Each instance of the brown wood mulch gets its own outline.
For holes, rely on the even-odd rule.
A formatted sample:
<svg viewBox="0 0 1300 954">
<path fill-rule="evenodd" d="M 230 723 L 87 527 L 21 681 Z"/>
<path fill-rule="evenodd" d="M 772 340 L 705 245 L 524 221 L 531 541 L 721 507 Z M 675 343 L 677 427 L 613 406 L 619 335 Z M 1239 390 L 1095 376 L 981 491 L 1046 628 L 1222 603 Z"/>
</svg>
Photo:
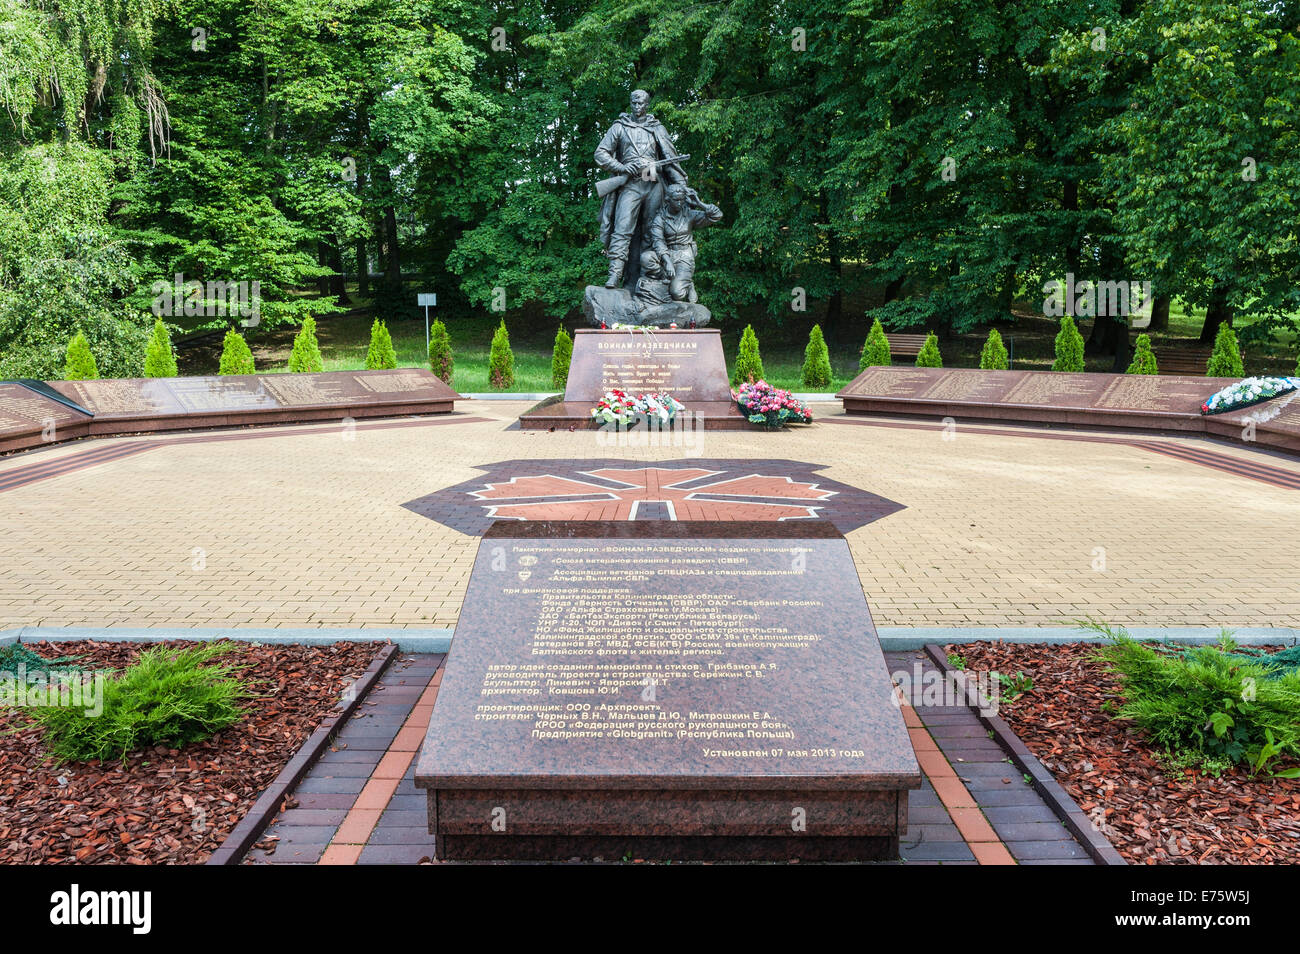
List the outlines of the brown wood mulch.
<svg viewBox="0 0 1300 954">
<path fill-rule="evenodd" d="M 207 741 L 193 743 L 179 750 L 156 747 L 129 755 L 125 762 L 56 764 L 47 754 L 39 732 L 19 707 L 0 709 L 0 864 L 63 863 L 201 864 L 216 849 L 339 700 L 341 693 L 366 670 L 383 643 L 338 643 L 326 646 L 237 644 L 239 651 L 225 658 L 247 667 L 241 677 L 257 697 L 247 702 L 245 719 Z M 178 648 L 193 644 L 176 641 L 159 644 L 77 641 L 27 644 L 45 658 L 80 655 L 77 667 L 123 669 L 143 650 L 160 644 Z"/>
<path fill-rule="evenodd" d="M 1300 780 L 1279 779 L 1235 769 L 1217 778 L 1195 769 L 1169 769 L 1161 764 L 1132 723 L 1111 718 L 1100 708 L 1110 698 L 1119 702 L 1120 682 L 1093 658 L 1098 646 L 1083 644 L 1055 645 L 982 642 L 947 646 L 945 651 L 962 655 L 968 672 L 1024 673 L 1033 678 L 1033 689 L 1012 702 L 1002 701 L 998 713 L 1126 859 L 1133 864 L 1292 864 L 1300 862 Z"/>
</svg>

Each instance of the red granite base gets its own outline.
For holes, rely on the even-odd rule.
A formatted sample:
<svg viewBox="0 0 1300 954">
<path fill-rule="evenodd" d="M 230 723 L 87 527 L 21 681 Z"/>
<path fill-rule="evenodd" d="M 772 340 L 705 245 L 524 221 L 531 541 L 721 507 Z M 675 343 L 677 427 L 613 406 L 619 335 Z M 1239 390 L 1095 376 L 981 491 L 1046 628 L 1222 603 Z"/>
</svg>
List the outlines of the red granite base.
<svg viewBox="0 0 1300 954">
<path fill-rule="evenodd" d="M 895 836 L 834 837 L 816 836 L 790 837 L 767 837 L 757 836 L 714 838 L 708 837 L 518 836 L 507 839 L 491 836 L 452 835 L 440 837 L 437 847 L 438 859 L 452 861 L 562 861 L 571 859 L 617 861 L 624 859 L 658 861 L 780 861 L 837 862 L 890 861 L 899 860 L 899 838 Z"/>
</svg>

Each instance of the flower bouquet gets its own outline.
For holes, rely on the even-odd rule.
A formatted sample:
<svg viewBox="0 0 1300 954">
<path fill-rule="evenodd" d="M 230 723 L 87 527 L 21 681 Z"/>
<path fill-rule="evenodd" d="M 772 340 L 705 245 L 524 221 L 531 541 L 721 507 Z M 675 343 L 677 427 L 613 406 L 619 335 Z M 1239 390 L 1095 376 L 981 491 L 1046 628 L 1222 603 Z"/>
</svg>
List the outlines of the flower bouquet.
<svg viewBox="0 0 1300 954">
<path fill-rule="evenodd" d="M 764 381 L 745 383 L 738 392 L 733 392 L 733 397 L 750 422 L 773 429 L 780 428 L 789 423 L 812 423 L 812 414 L 807 405 L 796 399 L 787 391 L 774 388 Z"/>
<path fill-rule="evenodd" d="M 1297 389 L 1300 385 L 1300 378 L 1288 377 L 1250 377 L 1222 389 L 1208 398 L 1201 406 L 1201 414 L 1206 415 L 1228 412 L 1250 406 Z"/>
<path fill-rule="evenodd" d="M 617 388 L 607 392 L 591 411 L 590 416 L 597 423 L 603 425 L 616 425 L 626 428 L 635 427 L 639 422 L 653 420 L 662 426 L 671 422 L 685 406 L 666 393 L 652 392 L 634 396 Z"/>
</svg>

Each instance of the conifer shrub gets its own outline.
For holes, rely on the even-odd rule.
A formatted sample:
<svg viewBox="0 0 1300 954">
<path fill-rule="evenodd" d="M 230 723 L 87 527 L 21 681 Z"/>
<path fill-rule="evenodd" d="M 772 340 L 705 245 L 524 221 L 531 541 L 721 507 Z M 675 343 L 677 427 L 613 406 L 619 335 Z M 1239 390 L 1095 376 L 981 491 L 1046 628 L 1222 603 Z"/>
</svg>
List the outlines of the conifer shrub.
<svg viewBox="0 0 1300 954">
<path fill-rule="evenodd" d="M 367 370 L 389 369 L 397 368 L 397 360 L 391 336 L 384 322 L 375 319 L 372 325 L 370 340 L 366 362 Z"/>
<path fill-rule="evenodd" d="M 889 343 L 881 322 L 878 318 L 873 321 L 871 328 L 862 348 L 859 370 L 864 370 L 868 367 L 875 366 L 888 366 L 892 363 Z"/>
<path fill-rule="evenodd" d="M 514 384 L 514 360 L 504 319 L 502 319 L 499 327 L 495 333 L 491 345 L 489 359 L 489 379 L 491 387 L 497 390 L 506 390 Z"/>
<path fill-rule="evenodd" d="M 1133 374 L 1156 375 L 1158 371 L 1156 359 L 1151 346 L 1149 335 L 1141 333 L 1136 340 L 1134 355 L 1126 373 Z"/>
<path fill-rule="evenodd" d="M 828 348 L 819 325 L 813 325 L 805 351 L 805 359 L 801 375 L 802 385 L 806 388 L 814 390 L 824 390 L 831 385 L 832 373 Z"/>
<path fill-rule="evenodd" d="M 916 358 L 915 367 L 943 368 L 943 364 L 939 349 L 937 335 L 933 332 L 929 332 Z"/>
<path fill-rule="evenodd" d="M 79 330 L 69 342 L 67 349 L 63 376 L 65 380 L 89 380 L 98 379 L 99 374 L 96 362 L 85 335 Z"/>
<path fill-rule="evenodd" d="M 245 375 L 254 374 L 256 370 L 252 353 L 244 338 L 237 332 L 232 329 L 227 331 L 223 343 L 223 350 L 220 358 L 218 374 L 223 375 Z"/>
<path fill-rule="evenodd" d="M 294 373 L 323 372 L 323 361 L 316 335 L 316 325 L 314 317 L 308 316 L 304 320 L 299 332 L 294 339 L 287 369 Z"/>
<path fill-rule="evenodd" d="M 554 341 L 551 372 L 551 380 L 552 388 L 559 390 L 565 390 L 572 356 L 573 340 L 562 326 L 558 330 Z"/>
<path fill-rule="evenodd" d="M 440 320 L 434 320 L 430 329 L 429 352 L 429 360 L 430 368 L 434 375 L 449 385 L 451 384 L 454 371 L 454 357 L 450 337 L 444 323 Z"/>
<path fill-rule="evenodd" d="M 751 381 L 756 382 L 765 380 L 764 372 L 757 337 L 751 325 L 747 325 L 742 334 L 739 344 L 737 357 L 733 365 L 732 384 L 738 386 Z"/>
<path fill-rule="evenodd" d="M 980 368 L 987 370 L 1009 370 L 1009 356 L 999 331 L 994 327 L 989 333 L 980 355 Z"/>
<path fill-rule="evenodd" d="M 144 367 L 144 376 L 151 378 L 176 377 L 178 373 L 177 363 L 168 332 L 162 318 L 157 318 L 147 346 Z"/>
<path fill-rule="evenodd" d="M 1226 321 L 1220 324 L 1211 356 L 1208 363 L 1206 375 L 1212 377 L 1227 377 L 1240 378 L 1244 377 L 1244 367 L 1236 335 L 1230 325 Z"/>
<path fill-rule="evenodd" d="M 1052 371 L 1081 372 L 1085 370 L 1084 357 L 1084 341 L 1075 324 L 1072 316 L 1064 315 L 1061 319 L 1061 327 L 1055 340 L 1055 360 L 1052 366 Z"/>
</svg>

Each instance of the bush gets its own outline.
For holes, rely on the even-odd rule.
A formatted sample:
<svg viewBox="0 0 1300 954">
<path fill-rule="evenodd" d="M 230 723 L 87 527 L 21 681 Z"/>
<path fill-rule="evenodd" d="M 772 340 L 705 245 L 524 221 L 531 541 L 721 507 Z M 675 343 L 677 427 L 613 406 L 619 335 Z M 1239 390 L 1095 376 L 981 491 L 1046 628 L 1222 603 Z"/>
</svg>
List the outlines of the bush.
<svg viewBox="0 0 1300 954">
<path fill-rule="evenodd" d="M 1228 322 L 1220 324 L 1211 356 L 1208 363 L 1206 375 L 1212 377 L 1223 377 L 1240 378 L 1244 377 L 1244 367 L 1235 333 Z"/>
<path fill-rule="evenodd" d="M 1133 374 L 1156 375 L 1158 371 L 1156 359 L 1152 350 L 1149 335 L 1142 334 L 1137 337 L 1133 359 L 1126 373 Z"/>
<path fill-rule="evenodd" d="M 564 390 L 566 386 L 572 357 L 573 343 L 572 339 L 561 325 L 557 332 L 554 343 L 551 371 L 551 383 L 553 388 L 557 390 Z"/>
<path fill-rule="evenodd" d="M 249 347 L 244 338 L 237 332 L 232 329 L 227 331 L 223 343 L 223 348 L 219 364 L 218 375 L 247 375 L 256 373 L 253 356 Z"/>
<path fill-rule="evenodd" d="M 1220 645 L 1179 649 L 1134 641 L 1123 628 L 1115 630 L 1101 624 L 1086 624 L 1113 642 L 1097 655 L 1120 678 L 1124 700 L 1116 715 L 1133 720 L 1153 744 L 1168 753 L 1227 760 L 1258 772 L 1276 757 L 1300 755 L 1300 670 L 1269 663 L 1269 657 L 1242 658 L 1226 631 Z"/>
<path fill-rule="evenodd" d="M 65 380 L 90 380 L 99 378 L 98 368 L 85 335 L 79 331 L 68 343 L 63 376 Z"/>
<path fill-rule="evenodd" d="M 1085 371 L 1084 356 L 1084 341 L 1075 324 L 1071 315 L 1064 315 L 1061 319 L 1061 328 L 1055 340 L 1055 359 L 1051 371 L 1080 372 Z"/>
<path fill-rule="evenodd" d="M 388 369 L 397 368 L 397 360 L 391 337 L 385 323 L 375 319 L 372 325 L 370 342 L 366 362 L 367 370 Z"/>
<path fill-rule="evenodd" d="M 145 652 L 121 674 L 106 673 L 101 714 L 91 716 L 85 708 L 68 706 L 38 706 L 29 710 L 43 729 L 47 748 L 59 761 L 124 758 L 132 751 L 156 745 L 176 747 L 205 739 L 241 720 L 240 702 L 251 695 L 234 676 L 242 667 L 228 663 L 209 665 L 205 663 L 238 648 L 230 643 L 206 643 L 180 650 L 158 647 Z"/>
<path fill-rule="evenodd" d="M 316 336 L 315 318 L 309 315 L 304 320 L 299 332 L 294 339 L 287 369 L 294 373 L 323 372 L 323 361 Z"/>
<path fill-rule="evenodd" d="M 428 356 L 431 370 L 434 375 L 449 385 L 451 384 L 454 370 L 454 358 L 450 338 L 444 323 L 440 320 L 434 320 L 430 329 L 429 352 Z"/>
<path fill-rule="evenodd" d="M 805 358 L 801 378 L 803 387 L 822 391 L 831 385 L 832 373 L 828 349 L 820 325 L 813 325 L 805 352 Z"/>
<path fill-rule="evenodd" d="M 937 334 L 930 332 L 917 356 L 915 365 L 919 367 L 942 368 L 943 364 L 938 345 Z"/>
<path fill-rule="evenodd" d="M 146 351 L 144 366 L 144 376 L 150 378 L 174 377 L 178 375 L 178 368 L 167 329 L 161 318 L 157 318 Z"/>
<path fill-rule="evenodd" d="M 499 327 L 495 333 L 491 344 L 489 360 L 489 378 L 491 387 L 498 390 L 505 390 L 514 384 L 514 361 L 504 320 L 503 318 Z"/>
<path fill-rule="evenodd" d="M 867 367 L 876 366 L 891 366 L 891 356 L 889 343 L 882 325 L 879 319 L 875 319 L 862 348 L 859 369 L 864 371 Z"/>
<path fill-rule="evenodd" d="M 732 384 L 737 385 L 765 380 L 765 377 L 757 337 L 751 325 L 747 325 L 742 334 L 739 344 L 737 357 L 733 365 Z"/>
<path fill-rule="evenodd" d="M 987 339 L 981 352 L 979 367 L 986 370 L 1009 370 L 1009 356 L 1000 334 L 997 329 L 990 329 Z"/>
</svg>

